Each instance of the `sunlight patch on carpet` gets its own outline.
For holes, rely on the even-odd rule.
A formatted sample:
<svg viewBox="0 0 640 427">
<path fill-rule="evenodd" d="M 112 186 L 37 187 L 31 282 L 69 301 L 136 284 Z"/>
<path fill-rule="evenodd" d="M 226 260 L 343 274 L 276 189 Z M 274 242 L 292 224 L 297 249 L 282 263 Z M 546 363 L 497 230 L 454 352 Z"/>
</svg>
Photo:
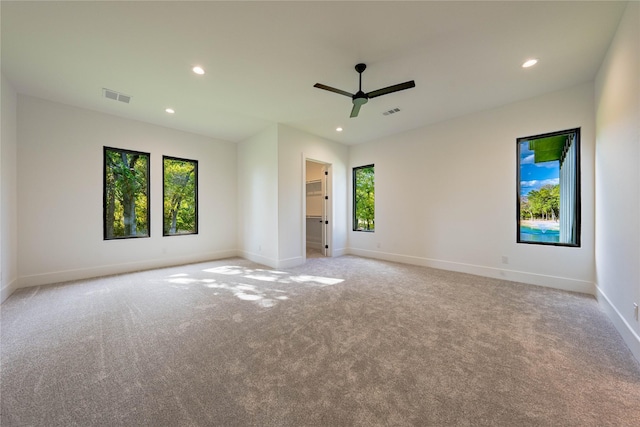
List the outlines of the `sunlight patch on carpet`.
<svg viewBox="0 0 640 427">
<path fill-rule="evenodd" d="M 261 269 L 252 269 L 234 265 L 227 265 L 203 270 L 203 272 L 227 277 L 209 278 L 200 278 L 192 277 L 187 273 L 172 274 L 164 279 L 174 288 L 188 290 L 191 285 L 199 285 L 206 289 L 227 291 L 239 300 L 251 302 L 265 308 L 272 308 L 280 302 L 292 299 L 287 291 L 268 286 L 278 283 L 292 285 L 300 285 L 316 287 L 332 286 L 344 282 L 343 279 L 300 274 L 294 275 L 284 271 Z M 258 283 L 254 284 L 232 280 L 231 276 L 235 279 L 261 282 L 265 285 Z M 216 291 L 213 295 L 224 295 Z"/>
<path fill-rule="evenodd" d="M 222 266 L 203 270 L 204 272 L 227 275 L 241 275 L 245 278 L 250 279 L 269 282 L 312 284 L 322 286 L 329 286 L 338 284 L 343 282 L 343 279 L 323 277 L 308 275 L 297 275 L 293 276 L 288 273 L 283 271 L 259 269 L 250 269 L 239 266 Z"/>
</svg>

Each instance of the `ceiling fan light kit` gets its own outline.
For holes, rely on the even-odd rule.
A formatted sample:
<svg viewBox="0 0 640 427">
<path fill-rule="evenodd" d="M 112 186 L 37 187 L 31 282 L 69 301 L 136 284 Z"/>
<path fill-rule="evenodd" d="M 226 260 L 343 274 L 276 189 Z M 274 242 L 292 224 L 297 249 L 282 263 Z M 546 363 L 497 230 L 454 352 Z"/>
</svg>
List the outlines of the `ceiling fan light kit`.
<svg viewBox="0 0 640 427">
<path fill-rule="evenodd" d="M 415 83 L 413 80 L 365 93 L 362 90 L 362 74 L 366 69 L 366 64 L 360 63 L 355 66 L 355 70 L 359 73 L 359 90 L 354 94 L 319 83 L 315 83 L 314 87 L 340 94 L 352 98 L 353 105 L 350 116 L 352 118 L 357 117 L 359 113 L 361 106 L 367 103 L 369 99 L 399 91 L 415 87 Z"/>
</svg>

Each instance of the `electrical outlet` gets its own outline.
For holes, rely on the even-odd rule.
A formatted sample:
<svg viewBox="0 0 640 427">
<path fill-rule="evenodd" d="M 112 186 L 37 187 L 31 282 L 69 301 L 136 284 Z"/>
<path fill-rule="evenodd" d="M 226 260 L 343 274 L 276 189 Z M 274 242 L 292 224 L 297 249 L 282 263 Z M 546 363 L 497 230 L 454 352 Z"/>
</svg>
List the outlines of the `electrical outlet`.
<svg viewBox="0 0 640 427">
<path fill-rule="evenodd" d="M 639 321 L 639 307 L 637 303 L 634 303 L 634 317 L 636 321 Z"/>
</svg>

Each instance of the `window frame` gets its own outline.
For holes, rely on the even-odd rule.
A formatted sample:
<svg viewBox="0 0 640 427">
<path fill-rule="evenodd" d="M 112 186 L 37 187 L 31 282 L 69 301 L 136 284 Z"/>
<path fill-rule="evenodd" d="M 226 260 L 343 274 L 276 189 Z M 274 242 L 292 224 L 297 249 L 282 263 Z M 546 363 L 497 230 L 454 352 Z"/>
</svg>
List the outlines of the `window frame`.
<svg viewBox="0 0 640 427">
<path fill-rule="evenodd" d="M 530 136 L 522 137 L 516 139 L 516 243 L 548 246 L 571 247 L 581 247 L 581 145 L 581 128 L 576 128 Z M 575 211 L 574 218 L 575 224 L 574 241 L 569 243 L 533 241 L 521 239 L 521 194 L 521 185 L 522 181 L 521 172 L 521 143 L 528 141 L 570 134 L 575 134 L 575 165 L 575 192 L 573 200 Z"/>
<path fill-rule="evenodd" d="M 114 240 L 149 238 L 151 235 L 151 200 L 150 181 L 151 157 L 150 153 L 133 150 L 117 148 L 113 147 L 103 146 L 103 167 L 102 171 L 103 179 L 103 241 Z M 138 155 L 146 157 L 147 165 L 145 177 L 146 181 L 146 194 L 145 194 L 147 201 L 146 212 L 146 218 L 147 230 L 146 234 L 122 236 L 108 236 L 107 218 L 108 210 L 107 173 L 107 152 L 116 152 L 135 155 Z"/>
<path fill-rule="evenodd" d="M 352 231 L 371 233 L 375 233 L 375 164 L 369 164 L 352 168 Z M 356 182 L 357 170 L 372 168 L 374 169 L 374 215 L 373 222 L 374 228 L 369 230 L 356 227 L 358 223 L 356 216 L 357 209 L 356 198 L 356 190 L 357 186 Z"/>
<path fill-rule="evenodd" d="M 173 156 L 163 155 L 162 158 L 162 184 L 163 188 L 162 207 L 162 223 L 163 237 L 185 236 L 190 235 L 195 235 L 199 234 L 199 213 L 198 180 L 198 160 L 182 158 Z M 194 194 L 195 210 L 194 214 L 195 228 L 193 232 L 179 233 L 170 233 L 165 230 L 165 216 L 164 203 L 166 196 L 165 173 L 165 160 L 171 160 L 175 161 L 188 162 L 194 164 Z"/>
</svg>

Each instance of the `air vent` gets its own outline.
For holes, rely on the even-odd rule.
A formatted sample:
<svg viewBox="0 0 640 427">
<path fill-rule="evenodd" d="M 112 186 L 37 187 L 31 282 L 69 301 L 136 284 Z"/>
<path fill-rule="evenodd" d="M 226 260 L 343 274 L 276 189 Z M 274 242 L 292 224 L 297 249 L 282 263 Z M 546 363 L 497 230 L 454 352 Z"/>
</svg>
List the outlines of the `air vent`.
<svg viewBox="0 0 640 427">
<path fill-rule="evenodd" d="M 131 100 L 131 96 L 120 93 L 109 89 L 103 88 L 103 96 L 109 99 L 116 100 L 125 103 L 129 104 Z"/>
<path fill-rule="evenodd" d="M 382 113 L 384 114 L 382 115 L 387 116 L 393 114 L 394 114 L 401 111 L 398 107 L 391 109 Z"/>
</svg>

